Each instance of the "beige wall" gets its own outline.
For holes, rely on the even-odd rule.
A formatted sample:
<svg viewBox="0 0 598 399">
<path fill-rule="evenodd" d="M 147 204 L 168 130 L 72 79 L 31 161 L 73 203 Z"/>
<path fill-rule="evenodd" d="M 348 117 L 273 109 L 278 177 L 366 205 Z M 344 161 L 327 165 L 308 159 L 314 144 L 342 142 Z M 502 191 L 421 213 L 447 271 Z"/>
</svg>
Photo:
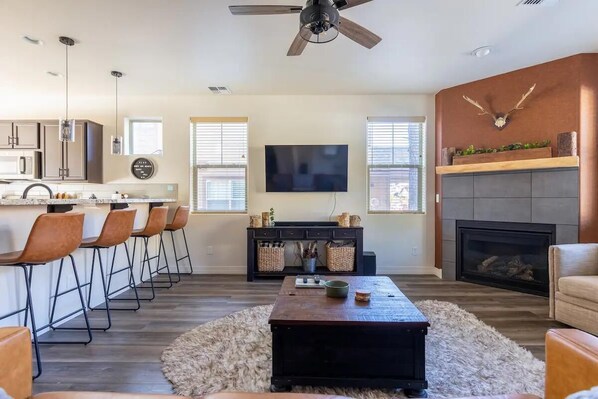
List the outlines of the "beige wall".
<svg viewBox="0 0 598 399">
<path fill-rule="evenodd" d="M 250 215 L 274 207 L 278 220 L 326 220 L 332 210 L 334 199 L 331 193 L 265 193 L 264 144 L 320 144 L 329 143 L 349 145 L 349 192 L 337 194 L 336 214 L 345 211 L 362 215 L 362 223 L 365 228 L 365 249 L 377 252 L 379 271 L 383 273 L 433 273 L 434 255 L 434 160 L 434 98 L 430 95 L 390 95 L 386 96 L 221 96 L 155 97 L 120 97 L 120 113 L 121 117 L 162 117 L 164 125 L 164 156 L 152 158 L 157 162 L 157 173 L 151 183 L 179 183 L 179 201 L 187 204 L 189 196 L 189 118 L 193 116 L 249 116 L 249 164 L 248 205 Z M 367 116 L 427 116 L 426 146 L 427 150 L 427 215 L 366 215 L 366 120 Z M 208 273 L 242 273 L 245 269 L 245 228 L 248 223 L 247 215 L 194 215 L 189 224 L 188 235 L 193 259 L 199 272 Z M 105 181 L 112 183 L 138 182 L 129 174 L 129 165 L 133 157 L 117 157 L 109 155 L 109 140 L 114 131 L 114 97 L 109 97 L 71 98 L 71 112 L 75 118 L 89 118 L 104 125 Z M 0 119 L 15 118 L 56 118 L 62 114 L 63 97 L 53 98 L 20 98 L 0 99 Z M 206 255 L 206 246 L 213 246 L 213 255 Z M 122 84 L 122 91 L 126 91 L 126 85 Z"/>
</svg>

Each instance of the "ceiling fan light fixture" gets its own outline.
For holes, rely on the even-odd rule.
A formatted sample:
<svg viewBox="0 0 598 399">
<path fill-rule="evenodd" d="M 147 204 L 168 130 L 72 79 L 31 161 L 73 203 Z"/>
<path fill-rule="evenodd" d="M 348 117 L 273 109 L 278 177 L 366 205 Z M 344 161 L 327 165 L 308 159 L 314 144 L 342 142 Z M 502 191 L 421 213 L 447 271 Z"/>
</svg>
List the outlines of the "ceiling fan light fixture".
<svg viewBox="0 0 598 399">
<path fill-rule="evenodd" d="M 337 38 L 339 33 L 340 17 L 339 12 L 333 5 L 332 1 L 321 0 L 321 2 L 314 0 L 312 4 L 303 9 L 300 15 L 300 35 L 305 41 L 318 44 L 330 42 Z"/>
</svg>

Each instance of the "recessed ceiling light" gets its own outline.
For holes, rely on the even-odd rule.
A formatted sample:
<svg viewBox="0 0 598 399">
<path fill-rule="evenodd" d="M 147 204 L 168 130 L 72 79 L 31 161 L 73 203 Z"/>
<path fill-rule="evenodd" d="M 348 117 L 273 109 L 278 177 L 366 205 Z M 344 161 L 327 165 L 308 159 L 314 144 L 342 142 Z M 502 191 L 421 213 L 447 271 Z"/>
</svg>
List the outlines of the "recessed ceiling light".
<svg viewBox="0 0 598 399">
<path fill-rule="evenodd" d="M 44 43 L 42 40 L 34 38 L 30 36 L 26 35 L 25 35 L 21 38 L 30 44 L 38 45 L 40 46 L 44 44 Z"/>
<path fill-rule="evenodd" d="M 472 55 L 478 58 L 482 58 L 488 56 L 492 51 L 492 47 L 490 46 L 484 46 L 476 49 L 471 52 Z"/>
<path fill-rule="evenodd" d="M 62 73 L 50 71 L 47 71 L 46 73 L 51 76 L 55 77 L 59 77 L 61 78 L 65 76 Z"/>
</svg>

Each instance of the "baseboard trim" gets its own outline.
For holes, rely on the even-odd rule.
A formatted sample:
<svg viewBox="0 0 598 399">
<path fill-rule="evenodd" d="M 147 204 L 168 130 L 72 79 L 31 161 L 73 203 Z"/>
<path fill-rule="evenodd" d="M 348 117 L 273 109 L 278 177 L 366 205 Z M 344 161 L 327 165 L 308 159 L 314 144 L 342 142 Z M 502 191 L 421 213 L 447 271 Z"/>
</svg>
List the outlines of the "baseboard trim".
<svg viewBox="0 0 598 399">
<path fill-rule="evenodd" d="M 377 274 L 380 275 L 410 274 L 419 275 L 437 275 L 436 268 L 432 266 L 393 266 L 383 267 L 377 267 Z"/>
</svg>

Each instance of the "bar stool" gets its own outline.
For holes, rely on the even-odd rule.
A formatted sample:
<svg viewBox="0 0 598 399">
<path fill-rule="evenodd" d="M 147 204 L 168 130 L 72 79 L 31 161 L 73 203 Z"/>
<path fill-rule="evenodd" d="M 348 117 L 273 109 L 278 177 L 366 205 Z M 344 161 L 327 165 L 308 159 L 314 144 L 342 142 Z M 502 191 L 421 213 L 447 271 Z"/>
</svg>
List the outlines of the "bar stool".
<svg viewBox="0 0 598 399">
<path fill-rule="evenodd" d="M 84 239 L 79 248 L 89 249 L 93 249 L 90 277 L 90 281 L 83 286 L 89 286 L 87 304 L 88 309 L 93 310 L 106 310 L 107 325 L 104 327 L 92 327 L 91 330 L 108 330 L 112 324 L 110 310 L 110 301 L 126 299 L 110 299 L 110 296 L 130 287 L 134 290 L 135 298 L 129 298 L 136 301 L 138 306 L 131 308 L 115 308 L 111 310 L 139 310 L 140 304 L 135 282 L 132 265 L 127 245 L 127 241 L 132 234 L 136 212 L 136 209 L 123 209 L 119 210 L 112 210 L 107 216 L 99 236 L 97 237 Z M 105 307 L 91 307 L 90 303 L 93 287 L 96 253 L 98 258 L 99 270 L 105 302 Z M 107 249 L 108 256 L 110 247 L 114 247 L 112 262 L 107 285 L 100 249 Z M 128 270 L 128 284 L 118 289 L 111 291 L 112 276 Z M 124 245 L 128 265 L 115 271 L 114 269 L 117 249 L 120 244 Z"/>
<path fill-rule="evenodd" d="M 140 283 L 137 289 L 151 289 L 152 293 L 150 298 L 140 298 L 140 300 L 146 300 L 150 301 L 155 299 L 155 288 L 170 288 L 173 284 L 168 264 L 162 234 L 166 225 L 168 209 L 165 205 L 151 208 L 145 227 L 142 229 L 133 231 L 131 237 L 135 238 L 131 263 L 134 264 L 134 260 L 138 238 L 142 239 L 144 246 L 142 264 L 141 262 Z M 159 236 L 158 254 L 150 258 L 148 250 L 148 240 L 154 236 Z M 162 270 L 166 270 L 168 277 L 168 285 L 159 285 L 154 284 L 153 276 L 159 275 Z M 143 278 L 146 263 L 148 268 L 149 281 L 144 281 Z M 164 250 L 165 265 L 160 266 L 160 260 Z M 151 261 L 156 258 L 156 269 L 152 271 Z M 149 282 L 150 287 L 140 285 Z M 158 281 L 158 283 L 166 283 L 166 281 Z"/>
<path fill-rule="evenodd" d="M 54 344 L 87 343 L 91 342 L 92 337 L 85 308 L 85 303 L 78 276 L 74 259 L 71 253 L 77 249 L 82 241 L 84 213 L 49 213 L 38 216 L 32 228 L 23 250 L 8 253 L 0 254 L 0 266 L 20 267 L 23 271 L 26 285 L 26 303 L 25 307 L 0 317 L 2 319 L 24 312 L 25 316 L 24 326 L 28 326 L 28 315 L 31 315 L 31 328 L 36 353 L 37 371 L 34 379 L 40 376 L 42 372 L 41 356 L 39 350 L 39 344 L 48 343 Z M 68 292 L 77 290 L 81 304 L 81 308 L 70 314 L 39 328 L 36 326 L 32 295 L 32 274 L 34 267 L 61 259 L 59 275 L 61 274 L 65 257 L 69 256 L 77 286 Z M 48 327 L 53 327 L 52 324 L 60 321 L 82 310 L 87 325 L 88 341 L 81 341 L 43 342 L 38 339 L 38 331 Z"/>
<path fill-rule="evenodd" d="M 181 279 L 181 274 L 189 275 L 193 274 L 193 268 L 189 252 L 188 246 L 184 229 L 187 225 L 190 211 L 189 210 L 189 206 L 179 206 L 176 211 L 171 223 L 166 225 L 164 230 L 170 232 L 175 261 L 176 263 L 177 279 L 174 283 L 178 283 Z M 178 259 L 175 243 L 174 234 L 178 230 L 182 231 L 183 238 L 186 251 L 186 255 Z M 183 260 L 188 259 L 190 271 L 189 273 L 180 273 L 179 261 Z"/>
</svg>

